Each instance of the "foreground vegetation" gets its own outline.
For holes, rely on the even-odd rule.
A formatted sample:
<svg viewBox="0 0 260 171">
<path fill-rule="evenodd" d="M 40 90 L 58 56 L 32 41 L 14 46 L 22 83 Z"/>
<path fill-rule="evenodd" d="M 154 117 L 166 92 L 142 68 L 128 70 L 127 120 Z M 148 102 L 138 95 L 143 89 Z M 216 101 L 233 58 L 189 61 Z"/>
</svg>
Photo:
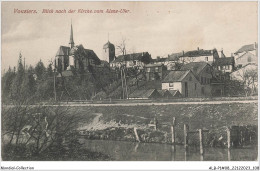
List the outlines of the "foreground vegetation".
<svg viewBox="0 0 260 171">
<path fill-rule="evenodd" d="M 229 104 L 205 104 L 201 105 L 199 104 L 185 105 L 181 104 L 167 105 L 157 105 L 147 106 L 143 105 L 131 106 L 99 106 L 91 107 L 87 106 L 75 107 L 70 108 L 71 111 L 76 110 L 80 113 L 84 114 L 88 121 L 79 128 L 85 136 L 84 137 L 88 139 L 122 140 L 127 141 L 136 141 L 133 129 L 135 127 L 137 128 L 141 141 L 146 142 L 169 143 L 171 142 L 170 125 L 172 121 L 172 117 L 176 117 L 176 143 L 183 143 L 183 124 L 189 124 L 190 130 L 203 129 L 208 129 L 209 131 L 206 136 L 207 137 L 206 142 L 209 146 L 226 146 L 226 130 L 227 126 L 238 125 L 258 125 L 257 103 L 250 103 L 246 104 L 236 103 L 231 103 Z M 158 122 L 158 130 L 156 131 L 148 126 L 153 121 L 155 117 Z M 97 122 L 96 118 L 98 113 L 99 117 Z"/>
<path fill-rule="evenodd" d="M 30 160 L 34 161 L 43 160 L 93 160 L 111 160 L 110 157 L 101 153 L 93 152 L 83 149 L 79 141 L 78 133 L 75 130 L 80 122 L 84 119 L 82 114 L 75 113 L 71 114 L 66 108 L 57 107 L 53 108 L 40 106 L 35 107 L 31 107 L 25 104 L 21 105 L 16 104 L 15 106 L 4 108 L 2 108 L 2 143 L 1 141 L 2 148 L 2 159 L 7 161 L 12 160 L 18 161 L 19 160 Z"/>
</svg>

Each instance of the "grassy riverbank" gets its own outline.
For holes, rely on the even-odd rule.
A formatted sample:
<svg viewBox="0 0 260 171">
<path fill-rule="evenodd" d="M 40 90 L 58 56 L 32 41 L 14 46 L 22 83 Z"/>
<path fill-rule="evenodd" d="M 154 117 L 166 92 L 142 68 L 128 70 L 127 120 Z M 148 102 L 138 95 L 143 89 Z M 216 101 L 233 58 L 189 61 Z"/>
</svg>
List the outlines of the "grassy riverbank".
<svg viewBox="0 0 260 171">
<path fill-rule="evenodd" d="M 215 143 L 225 145 L 226 133 L 226 127 L 234 125 L 257 125 L 258 121 L 257 110 L 257 103 L 250 103 L 246 104 L 238 103 L 230 103 L 226 104 L 192 104 L 182 105 L 184 104 L 141 106 L 143 105 L 131 106 L 99 106 L 91 107 L 87 106 L 75 107 L 69 107 L 72 113 L 76 111 L 81 114 L 83 114 L 85 119 L 83 120 L 79 129 L 84 130 L 87 135 L 86 138 L 93 139 L 103 139 L 118 140 L 135 141 L 135 136 L 133 132 L 133 127 L 137 127 L 140 134 L 141 140 L 147 142 L 155 142 L 166 143 L 170 142 L 170 128 L 168 125 L 172 122 L 172 118 L 176 117 L 176 140 L 179 144 L 183 142 L 183 124 L 189 124 L 190 130 L 203 129 L 209 129 L 209 133 L 206 137 L 208 138 L 207 143 L 211 144 Z M 157 118 L 159 125 L 159 129 L 156 131 L 151 131 L 148 126 L 149 123 L 154 120 L 155 116 Z M 213 141 L 221 141 L 222 142 L 215 142 Z"/>
<path fill-rule="evenodd" d="M 174 116 L 176 119 L 175 126 L 176 138 L 175 142 L 179 144 L 183 144 L 183 125 L 188 124 L 191 131 L 199 129 L 208 129 L 209 133 L 205 133 L 204 144 L 213 147 L 226 147 L 226 127 L 234 125 L 258 125 L 258 108 L 257 103 L 232 103 L 214 104 L 184 104 L 142 105 L 142 104 L 130 106 L 43 106 L 37 107 L 33 106 L 29 107 L 23 106 L 11 107 L 7 108 L 3 107 L 2 115 L 5 120 L 5 127 L 2 127 L 2 131 L 12 131 L 12 125 L 15 117 L 18 125 L 14 132 L 13 141 L 6 147 L 4 142 L 9 142 L 10 140 L 2 141 L 2 156 L 3 160 L 60 160 L 113 160 L 111 157 L 101 153 L 92 152 L 82 148 L 82 144 L 74 144 L 74 140 L 79 138 L 73 130 L 77 129 L 85 139 L 117 140 L 115 141 L 136 141 L 136 137 L 133 128 L 137 128 L 138 135 L 141 142 L 154 143 L 171 143 L 171 136 L 170 125 Z M 57 129 L 63 130 L 62 124 L 71 124 L 71 131 L 62 131 L 63 135 L 58 134 Z M 190 143 L 198 144 L 198 135 L 192 135 L 189 140 Z M 148 126 L 153 122 L 155 117 L 158 122 L 158 130 Z M 32 135 L 29 143 L 23 143 L 22 139 L 27 136 Z M 18 130 L 20 134 L 19 142 L 14 142 Z M 54 144 L 62 144 L 62 146 L 58 145 L 54 146 L 47 143 L 53 141 Z M 40 141 L 33 140 L 36 134 Z M 37 133 L 36 126 L 42 130 Z M 49 135 L 56 137 L 56 139 L 52 140 Z M 40 150 L 40 146 L 48 150 Z M 41 142 L 38 145 L 33 142 Z M 26 133 L 25 127 L 29 128 Z M 35 118 L 35 113 L 39 115 Z M 19 126 L 22 123 L 24 127 Z M 72 143 L 74 145 L 67 145 Z"/>
</svg>

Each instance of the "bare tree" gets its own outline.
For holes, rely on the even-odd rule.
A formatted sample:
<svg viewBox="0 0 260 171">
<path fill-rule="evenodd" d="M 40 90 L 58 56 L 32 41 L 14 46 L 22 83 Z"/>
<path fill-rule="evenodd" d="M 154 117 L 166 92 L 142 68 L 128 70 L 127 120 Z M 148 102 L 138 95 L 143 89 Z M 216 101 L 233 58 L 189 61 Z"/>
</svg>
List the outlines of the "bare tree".
<svg viewBox="0 0 260 171">
<path fill-rule="evenodd" d="M 244 87 L 245 94 L 247 97 L 250 93 L 251 95 L 256 92 L 257 84 L 258 73 L 257 72 L 257 68 L 253 68 L 245 69 L 247 68 L 243 68 L 241 69 L 240 69 L 235 72 L 236 73 L 235 77 L 233 73 L 233 79 L 237 79 L 237 80 L 241 81 Z"/>
<path fill-rule="evenodd" d="M 126 55 L 126 38 L 122 37 L 122 41 L 121 41 L 118 46 L 117 44 L 117 48 L 119 52 L 119 55 L 120 53 L 123 57 L 123 63 L 120 67 L 120 71 L 122 86 L 122 98 L 124 99 L 125 97 L 128 98 L 128 92 L 127 87 L 126 76 L 125 71 L 126 73 L 126 66 L 127 62 Z"/>
<path fill-rule="evenodd" d="M 120 43 L 118 43 L 120 44 L 116 46 L 118 50 L 118 55 L 122 55 L 125 56 L 126 54 L 126 38 L 124 37 L 122 37 L 122 39 Z"/>
<path fill-rule="evenodd" d="M 24 145 L 30 152 L 31 156 L 38 156 L 42 153 L 47 151 L 51 148 L 54 148 L 56 152 L 63 151 L 64 145 L 69 142 L 71 135 L 75 134 L 74 132 L 77 128 L 78 125 L 83 119 L 82 115 L 75 114 L 78 112 L 72 114 L 69 112 L 69 108 L 60 106 L 56 107 L 48 107 L 44 106 L 30 107 L 26 105 L 21 105 L 2 109 L 2 143 L 5 145 L 10 145 L 14 147 L 19 153 L 19 148 Z"/>
</svg>

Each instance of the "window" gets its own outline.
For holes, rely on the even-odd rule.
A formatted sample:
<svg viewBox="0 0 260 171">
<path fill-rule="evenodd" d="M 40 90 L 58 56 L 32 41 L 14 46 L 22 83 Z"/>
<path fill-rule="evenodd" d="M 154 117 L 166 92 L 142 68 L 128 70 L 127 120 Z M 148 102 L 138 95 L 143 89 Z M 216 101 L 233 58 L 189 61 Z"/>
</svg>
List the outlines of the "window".
<svg viewBox="0 0 260 171">
<path fill-rule="evenodd" d="M 155 67 L 155 72 L 159 72 L 159 68 L 157 67 Z"/>
<path fill-rule="evenodd" d="M 228 65 L 227 67 L 228 71 L 230 69 L 230 65 Z"/>
<path fill-rule="evenodd" d="M 208 61 L 208 57 L 205 57 L 205 61 Z"/>
<path fill-rule="evenodd" d="M 147 68 L 146 71 L 149 72 L 150 72 L 150 68 Z"/>
<path fill-rule="evenodd" d="M 173 83 L 169 83 L 169 87 L 173 87 Z"/>
<path fill-rule="evenodd" d="M 218 66 L 218 70 L 221 70 L 221 68 L 222 67 Z"/>
<path fill-rule="evenodd" d="M 192 77 L 190 75 L 189 80 L 190 81 L 192 81 Z"/>
</svg>

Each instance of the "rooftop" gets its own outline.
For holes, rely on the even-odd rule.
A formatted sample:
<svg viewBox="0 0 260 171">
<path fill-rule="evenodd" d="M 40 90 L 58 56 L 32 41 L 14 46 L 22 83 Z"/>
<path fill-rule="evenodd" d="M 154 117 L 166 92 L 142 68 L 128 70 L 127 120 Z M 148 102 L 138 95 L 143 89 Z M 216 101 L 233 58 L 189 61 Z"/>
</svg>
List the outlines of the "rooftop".
<svg viewBox="0 0 260 171">
<path fill-rule="evenodd" d="M 190 71 L 191 70 L 183 70 L 181 71 L 173 71 L 169 72 L 169 74 L 164 78 L 162 82 L 178 82 L 182 81 L 185 77 Z"/>
<path fill-rule="evenodd" d="M 235 61 L 234 62 L 234 57 L 223 57 L 225 58 L 220 58 L 216 59 L 215 64 L 214 65 L 218 66 L 233 65 L 234 65 Z"/>
<path fill-rule="evenodd" d="M 209 65 L 208 63 L 204 62 L 190 62 L 192 63 L 188 63 L 184 65 L 183 65 L 181 69 L 184 70 L 191 70 L 196 76 L 200 74 L 200 73 L 204 68 L 205 66 Z"/>
<path fill-rule="evenodd" d="M 64 46 L 60 46 L 56 54 L 56 56 L 68 56 L 70 51 L 70 47 Z"/>
<path fill-rule="evenodd" d="M 142 52 L 140 53 L 135 53 L 123 55 L 119 55 L 114 61 L 111 62 L 113 63 L 118 62 L 129 61 L 133 60 L 137 60 L 141 61 L 142 57 L 146 55 L 150 55 L 149 54 L 148 52 Z"/>
<path fill-rule="evenodd" d="M 169 55 L 168 56 L 168 60 L 171 61 L 178 61 L 179 57 L 181 57 L 183 54 L 183 52 L 178 52 L 180 53 L 173 53 Z"/>
<path fill-rule="evenodd" d="M 130 97 L 128 98 L 148 98 L 152 95 L 154 91 L 158 91 L 155 89 L 150 89 L 146 90 L 136 90 L 128 96 Z"/>
<path fill-rule="evenodd" d="M 103 49 L 110 48 L 116 49 L 115 48 L 114 44 L 112 44 L 112 43 L 108 41 L 105 45 L 104 43 Z"/>
<path fill-rule="evenodd" d="M 193 57 L 204 56 L 208 56 L 213 55 L 213 50 L 206 50 L 200 49 L 198 50 L 188 51 L 184 53 L 185 54 L 181 56 L 183 57 Z"/>
<path fill-rule="evenodd" d="M 240 49 L 235 52 L 235 54 L 243 52 L 246 52 L 254 50 L 257 48 L 258 48 L 258 44 L 256 42 L 255 44 L 251 44 L 242 46 Z"/>
</svg>

